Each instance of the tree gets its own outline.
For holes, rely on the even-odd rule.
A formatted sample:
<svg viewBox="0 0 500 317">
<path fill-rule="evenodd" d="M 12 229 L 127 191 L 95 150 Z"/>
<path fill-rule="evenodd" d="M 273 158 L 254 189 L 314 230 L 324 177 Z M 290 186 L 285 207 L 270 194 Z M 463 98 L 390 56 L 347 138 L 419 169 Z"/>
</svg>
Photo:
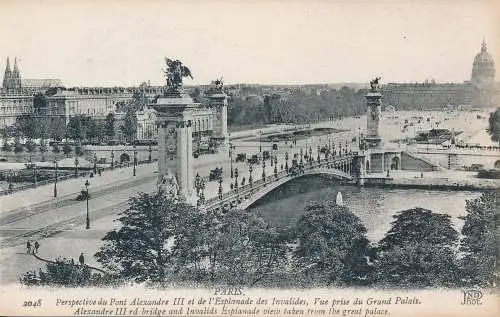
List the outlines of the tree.
<svg viewBox="0 0 500 317">
<path fill-rule="evenodd" d="M 103 239 L 105 243 L 95 255 L 98 261 L 111 272 L 124 278 L 138 282 L 150 281 L 155 282 L 164 282 L 170 274 L 173 262 L 171 245 L 176 241 L 175 236 L 182 218 L 191 213 L 194 208 L 181 201 L 168 197 L 161 192 L 151 194 L 141 193 L 136 197 L 130 198 L 128 208 L 123 212 L 118 220 L 123 226 L 119 229 L 108 232 Z"/>
<path fill-rule="evenodd" d="M 72 147 L 67 143 L 66 142 L 63 146 L 63 153 L 67 156 L 65 157 L 69 157 L 69 155 L 72 151 Z M 55 150 L 55 147 L 54 148 Z"/>
<path fill-rule="evenodd" d="M 366 229 L 358 217 L 343 206 L 339 206 L 330 201 L 318 201 L 306 206 L 305 214 L 300 218 L 296 225 L 297 241 L 297 248 L 294 255 L 294 261 L 299 277 L 306 285 L 323 286 L 348 286 L 364 284 L 371 273 L 366 258 L 370 255 L 369 242 L 366 236 Z"/>
<path fill-rule="evenodd" d="M 126 138 L 129 142 L 133 142 L 135 140 L 137 129 L 137 118 L 136 113 L 133 109 L 129 108 L 126 113 L 125 116 L 123 125 L 121 127 L 122 131 L 126 137 Z"/>
<path fill-rule="evenodd" d="M 104 125 L 104 131 L 105 135 L 111 139 L 113 139 L 115 135 L 115 125 L 116 119 L 114 113 L 109 113 L 106 117 Z"/>
<path fill-rule="evenodd" d="M 45 154 L 48 150 L 46 140 L 42 138 L 40 141 L 39 149 L 41 153 L 41 159 L 43 163 L 45 160 Z"/>
<path fill-rule="evenodd" d="M 499 147 L 500 145 L 500 108 L 497 108 L 495 112 L 490 113 L 489 122 L 489 127 L 487 130 L 491 137 L 491 140 L 494 141 L 499 142 Z"/>
<path fill-rule="evenodd" d="M 21 144 L 19 136 L 16 136 L 14 139 L 14 152 L 16 153 L 20 153 L 24 151 L 23 145 Z"/>
<path fill-rule="evenodd" d="M 450 215 L 440 214 L 421 208 L 415 208 L 403 211 L 395 215 L 391 228 L 379 243 L 378 261 L 376 262 L 377 282 L 381 285 L 396 287 L 408 287 L 415 288 L 432 286 L 437 287 L 446 287 L 455 286 L 457 282 L 457 267 L 454 249 L 457 242 L 458 234 L 451 224 Z"/>
<path fill-rule="evenodd" d="M 85 139 L 87 135 L 86 129 L 87 117 L 86 117 L 82 115 L 76 115 L 78 116 L 70 117 L 67 127 L 67 133 L 70 138 L 74 140 L 81 141 Z"/>
<path fill-rule="evenodd" d="M 482 194 L 479 198 L 466 201 L 466 207 L 467 215 L 460 218 L 466 221 L 461 231 L 463 237 L 461 243 L 460 250 L 465 254 L 461 260 L 461 265 L 463 282 L 467 286 L 492 287 L 500 282 L 500 275 L 498 269 L 498 261 L 500 254 L 499 246 L 500 236 L 499 228 L 500 218 L 500 195 L 496 192 L 490 192 Z"/>
<path fill-rule="evenodd" d="M 29 152 L 30 156 L 30 163 L 32 159 L 32 157 L 33 151 L 34 153 L 36 149 L 36 145 L 32 140 L 28 140 L 25 144 L 26 150 Z"/>
<path fill-rule="evenodd" d="M 196 213 L 183 217 L 178 237 L 183 237 L 174 245 L 175 272 L 184 282 L 189 281 L 203 283 L 207 286 L 220 285 L 254 286 L 258 285 L 267 286 L 278 286 L 282 284 L 286 276 L 284 269 L 287 262 L 288 240 L 285 234 L 276 228 L 272 227 L 257 215 L 236 210 L 231 210 L 225 213 L 215 212 Z"/>
</svg>

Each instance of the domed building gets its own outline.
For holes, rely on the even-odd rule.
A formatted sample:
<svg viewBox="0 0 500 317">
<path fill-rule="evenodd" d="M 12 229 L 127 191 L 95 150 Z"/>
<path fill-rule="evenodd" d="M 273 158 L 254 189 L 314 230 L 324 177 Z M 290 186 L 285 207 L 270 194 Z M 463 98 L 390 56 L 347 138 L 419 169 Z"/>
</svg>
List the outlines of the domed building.
<svg viewBox="0 0 500 317">
<path fill-rule="evenodd" d="M 485 41 L 483 39 L 481 50 L 481 52 L 476 55 L 474 59 L 471 78 L 471 83 L 479 87 L 489 86 L 495 83 L 495 70 L 494 61 L 490 53 L 487 52 L 487 46 Z"/>
</svg>

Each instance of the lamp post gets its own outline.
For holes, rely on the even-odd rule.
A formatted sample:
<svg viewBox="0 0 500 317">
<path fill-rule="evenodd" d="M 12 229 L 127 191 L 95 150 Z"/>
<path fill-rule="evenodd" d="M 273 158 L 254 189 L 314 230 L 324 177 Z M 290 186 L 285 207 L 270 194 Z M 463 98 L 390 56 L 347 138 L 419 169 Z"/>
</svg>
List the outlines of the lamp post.
<svg viewBox="0 0 500 317">
<path fill-rule="evenodd" d="M 150 139 L 148 149 L 149 153 L 148 158 L 148 162 L 151 163 L 152 161 L 152 142 Z"/>
<path fill-rule="evenodd" d="M 85 185 L 86 190 L 86 229 L 90 229 L 89 208 L 89 191 L 88 187 L 90 184 L 90 183 L 87 179 L 84 185 Z"/>
<path fill-rule="evenodd" d="M 36 163 L 33 163 L 34 177 L 34 187 L 37 187 L 37 168 Z"/>
<path fill-rule="evenodd" d="M 234 176 L 233 165 L 233 160 L 232 156 L 233 148 L 231 143 L 229 143 L 229 149 L 230 165 L 230 177 L 232 180 Z"/>
<path fill-rule="evenodd" d="M 317 148 L 317 162 L 320 163 L 320 145 L 318 145 Z"/>
<path fill-rule="evenodd" d="M 266 165 L 264 160 L 262 163 L 262 170 L 263 168 L 262 173 L 262 179 L 265 184 L 266 177 L 265 170 Z"/>
<path fill-rule="evenodd" d="M 253 167 L 251 163 L 249 166 L 249 179 L 250 187 L 252 187 L 253 182 L 252 175 Z"/>
<path fill-rule="evenodd" d="M 288 156 L 288 152 L 285 152 L 285 170 L 288 174 L 288 161 L 289 157 Z"/>
<path fill-rule="evenodd" d="M 203 179 L 202 178 L 200 182 L 201 194 L 201 202 L 204 203 L 205 198 L 204 194 L 205 186 L 205 180 Z"/>
<path fill-rule="evenodd" d="M 195 184 L 196 193 L 199 198 L 200 195 L 200 188 L 201 190 L 200 182 L 201 178 L 198 172 L 195 177 L 195 181 L 194 184 L 195 182 L 194 186 Z"/>
<path fill-rule="evenodd" d="M 93 164 L 93 169 L 94 175 L 97 174 L 97 157 L 96 153 L 94 153 L 93 160 L 94 166 Z"/>
<path fill-rule="evenodd" d="M 55 168 L 55 174 L 54 191 L 54 198 L 58 197 L 57 196 L 57 189 L 58 173 L 58 165 L 57 160 L 54 159 L 54 163 L 53 161 Z"/>
<path fill-rule="evenodd" d="M 74 160 L 75 168 L 75 178 L 78 178 L 78 169 L 79 161 L 77 156 L 76 155 Z"/>
<path fill-rule="evenodd" d="M 300 162 L 302 165 L 303 161 L 303 150 L 301 147 L 300 152 Z"/>
<path fill-rule="evenodd" d="M 111 150 L 111 170 L 115 169 L 114 168 L 114 150 Z"/>
<path fill-rule="evenodd" d="M 133 156 L 134 161 L 133 164 L 133 176 L 136 176 L 136 172 L 137 158 L 137 152 L 136 145 L 133 146 L 133 150 L 134 158 Z"/>
<path fill-rule="evenodd" d="M 10 169 L 9 172 L 9 193 L 12 193 L 13 186 L 12 181 L 12 169 Z"/>
<path fill-rule="evenodd" d="M 260 130 L 259 133 L 260 137 L 259 138 L 259 151 L 261 154 L 262 150 L 262 130 Z"/>
<path fill-rule="evenodd" d="M 234 188 L 236 189 L 236 192 L 238 192 L 238 177 L 239 175 L 238 168 L 235 168 L 234 174 L 235 178 Z"/>
<path fill-rule="evenodd" d="M 219 186 L 218 191 L 219 199 L 223 200 L 222 199 L 222 191 L 223 193 L 222 184 L 222 178 L 220 175 L 218 181 L 219 182 Z"/>
</svg>

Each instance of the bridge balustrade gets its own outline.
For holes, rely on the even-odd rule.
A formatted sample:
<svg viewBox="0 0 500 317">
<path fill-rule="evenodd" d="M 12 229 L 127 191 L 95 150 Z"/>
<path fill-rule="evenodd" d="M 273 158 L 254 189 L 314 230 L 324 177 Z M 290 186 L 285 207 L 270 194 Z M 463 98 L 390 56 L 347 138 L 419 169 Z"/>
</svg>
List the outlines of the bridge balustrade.
<svg viewBox="0 0 500 317">
<path fill-rule="evenodd" d="M 339 161 L 331 161 L 313 162 L 309 166 L 305 164 L 298 174 L 295 174 L 290 171 L 283 170 L 278 172 L 277 174 L 272 173 L 272 174 L 265 177 L 265 180 L 261 179 L 246 184 L 238 188 L 225 193 L 220 197 L 214 197 L 205 201 L 205 206 L 210 207 L 218 205 L 224 206 L 228 203 L 231 204 L 235 199 L 239 199 L 242 197 L 246 199 L 246 195 L 252 195 L 254 192 L 259 190 L 266 185 L 275 182 L 279 181 L 287 177 L 293 178 L 308 171 L 323 167 L 326 168 L 333 168 L 346 173 L 350 173 L 351 169 L 350 166 L 352 162 L 352 155 L 345 155 L 341 157 L 338 157 Z"/>
</svg>

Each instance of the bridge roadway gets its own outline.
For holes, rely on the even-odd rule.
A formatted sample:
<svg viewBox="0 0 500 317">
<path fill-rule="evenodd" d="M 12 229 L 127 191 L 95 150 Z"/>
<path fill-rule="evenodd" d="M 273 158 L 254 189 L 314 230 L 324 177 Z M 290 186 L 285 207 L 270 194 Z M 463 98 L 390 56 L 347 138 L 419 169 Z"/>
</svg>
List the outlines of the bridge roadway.
<svg viewBox="0 0 500 317">
<path fill-rule="evenodd" d="M 319 162 L 315 161 L 305 163 L 303 169 L 288 170 L 290 171 L 283 170 L 271 175 L 266 175 L 251 183 L 248 183 L 241 187 L 232 190 L 222 195 L 207 200 L 203 205 L 204 208 L 209 210 L 216 209 L 227 209 L 230 207 L 235 207 L 241 210 L 247 209 L 247 208 L 273 190 L 294 179 L 308 175 L 329 175 L 344 181 L 353 181 L 351 173 L 352 163 L 352 155 L 343 155 L 328 160 L 324 159 Z"/>
</svg>

